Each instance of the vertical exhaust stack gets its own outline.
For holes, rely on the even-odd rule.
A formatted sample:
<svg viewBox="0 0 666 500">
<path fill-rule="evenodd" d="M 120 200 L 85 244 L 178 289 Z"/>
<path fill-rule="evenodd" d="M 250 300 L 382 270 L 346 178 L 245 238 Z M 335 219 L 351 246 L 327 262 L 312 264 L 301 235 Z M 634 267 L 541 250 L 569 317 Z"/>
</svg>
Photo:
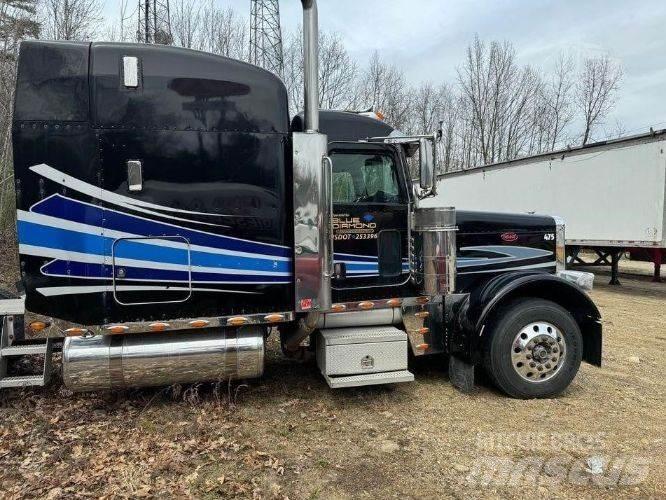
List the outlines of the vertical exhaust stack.
<svg viewBox="0 0 666 500">
<path fill-rule="evenodd" d="M 332 163 L 327 156 L 328 144 L 326 135 L 319 133 L 318 48 L 318 21 L 316 0 L 301 0 L 303 9 L 304 39 L 304 132 L 292 134 L 294 198 L 294 255 L 295 311 L 317 314 L 331 308 L 332 240 Z M 286 344 L 287 349 L 297 346 L 311 328 L 307 327 L 292 335 Z M 316 317 L 309 317 L 307 325 L 316 325 Z"/>
<path fill-rule="evenodd" d="M 318 76 L 318 13 L 316 0 L 301 0 L 303 8 L 303 24 L 304 72 L 304 128 L 307 133 L 314 133 L 319 131 L 319 112 L 318 105 L 319 99 Z"/>
</svg>

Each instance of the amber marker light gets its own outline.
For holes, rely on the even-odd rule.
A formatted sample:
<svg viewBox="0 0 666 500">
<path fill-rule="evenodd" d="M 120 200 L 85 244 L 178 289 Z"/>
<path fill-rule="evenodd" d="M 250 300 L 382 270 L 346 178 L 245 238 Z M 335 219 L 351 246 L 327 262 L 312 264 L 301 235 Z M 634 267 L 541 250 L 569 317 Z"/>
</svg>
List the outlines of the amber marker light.
<svg viewBox="0 0 666 500">
<path fill-rule="evenodd" d="M 417 297 L 416 302 L 420 304 L 425 304 L 429 302 L 430 302 L 430 298 L 426 296 L 420 296 L 422 297 Z"/>
<path fill-rule="evenodd" d="M 169 324 L 164 322 L 156 322 L 150 324 L 149 327 L 152 331 L 163 331 L 171 327 L 170 326 Z"/>
<path fill-rule="evenodd" d="M 415 317 L 421 318 L 425 318 L 429 316 L 431 314 L 427 311 L 419 311 L 414 314 Z"/>
<path fill-rule="evenodd" d="M 227 325 L 232 326 L 239 326 L 247 323 L 248 319 L 244 317 L 240 316 L 236 316 L 238 317 L 232 317 L 227 320 Z"/>
<path fill-rule="evenodd" d="M 401 299 L 397 298 L 392 298 L 394 299 L 390 299 L 387 301 L 387 305 L 391 307 L 395 307 L 400 306 L 402 302 Z"/>
<path fill-rule="evenodd" d="M 425 334 L 429 332 L 429 328 L 425 327 L 421 327 L 423 328 L 419 328 L 417 331 L 418 334 Z"/>
<path fill-rule="evenodd" d="M 190 327 L 195 328 L 200 328 L 208 326 L 210 322 L 206 320 L 193 320 L 188 323 Z"/>
<path fill-rule="evenodd" d="M 366 310 L 374 308 L 375 304 L 373 302 L 369 301 L 364 301 L 357 304 L 360 309 Z"/>
<path fill-rule="evenodd" d="M 116 334 L 120 334 L 126 332 L 130 328 L 124 325 L 112 325 L 108 327 L 105 329 L 109 331 L 112 333 Z"/>
<path fill-rule="evenodd" d="M 429 344 L 425 343 L 423 343 L 416 346 L 416 348 L 420 350 L 427 350 L 429 348 Z"/>
<path fill-rule="evenodd" d="M 341 312 L 345 310 L 346 310 L 346 305 L 342 304 L 333 304 L 331 308 L 332 311 L 335 312 Z"/>
<path fill-rule="evenodd" d="M 276 314 L 269 314 L 264 317 L 264 320 L 270 323 L 273 323 L 282 321 L 286 318 L 285 317 L 284 315 L 275 313 Z"/>
<path fill-rule="evenodd" d="M 42 321 L 34 321 L 29 324 L 32 331 L 39 332 L 45 329 L 48 325 L 48 324 Z"/>
<path fill-rule="evenodd" d="M 67 336 L 78 336 L 86 334 L 88 330 L 83 328 L 76 327 L 72 327 L 65 330 L 66 337 Z"/>
</svg>

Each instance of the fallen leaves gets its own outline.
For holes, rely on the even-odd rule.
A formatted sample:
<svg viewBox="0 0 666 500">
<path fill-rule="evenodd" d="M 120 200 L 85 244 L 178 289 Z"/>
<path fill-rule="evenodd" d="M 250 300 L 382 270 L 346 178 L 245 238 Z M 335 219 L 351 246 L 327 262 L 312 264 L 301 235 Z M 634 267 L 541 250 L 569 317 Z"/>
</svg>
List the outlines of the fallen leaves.
<svg viewBox="0 0 666 500">
<path fill-rule="evenodd" d="M 148 391 L 112 397 L 108 394 L 92 394 L 63 397 L 57 389 L 36 391 L 15 391 L 0 410 L 0 490 L 5 498 L 40 497 L 50 499 L 77 497 L 110 497 L 141 498 L 159 496 L 197 497 L 203 492 L 228 495 L 262 495 L 263 489 L 251 481 L 260 473 L 276 478 L 285 475 L 285 461 L 266 451 L 259 451 L 242 436 L 230 410 L 212 401 L 204 401 L 193 407 L 190 400 L 182 402 L 158 401 L 145 409 L 145 399 L 154 399 Z"/>
</svg>

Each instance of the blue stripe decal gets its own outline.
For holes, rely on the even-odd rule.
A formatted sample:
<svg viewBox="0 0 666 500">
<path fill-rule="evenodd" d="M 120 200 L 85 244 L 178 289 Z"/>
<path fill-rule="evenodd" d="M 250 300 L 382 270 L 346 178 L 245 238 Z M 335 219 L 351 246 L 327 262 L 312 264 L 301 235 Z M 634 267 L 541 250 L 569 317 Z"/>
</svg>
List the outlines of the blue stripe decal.
<svg viewBox="0 0 666 500">
<path fill-rule="evenodd" d="M 20 244 L 30 245 L 73 252 L 77 252 L 95 255 L 110 256 L 114 239 L 107 237 L 52 227 L 19 220 L 17 224 Z M 291 262 L 209 253 L 197 251 L 191 251 L 191 266 L 218 267 L 238 270 L 261 271 L 280 273 L 291 273 Z M 120 258 L 142 260 L 151 262 L 184 265 L 188 265 L 188 253 L 187 249 L 182 249 L 159 246 L 159 244 L 141 243 L 129 240 L 123 240 L 115 245 L 115 257 Z"/>
<path fill-rule="evenodd" d="M 71 262 L 56 260 L 42 267 L 42 273 L 49 276 L 63 276 L 77 278 L 113 279 L 113 269 L 111 265 Z M 199 283 L 213 282 L 228 283 L 235 283 L 239 282 L 251 284 L 256 283 L 269 283 L 282 284 L 290 282 L 290 277 L 286 276 L 237 275 L 218 273 L 195 272 L 192 275 L 192 282 Z M 142 280 L 157 281 L 181 282 L 188 283 L 190 274 L 186 271 L 150 269 L 122 266 L 126 273 L 125 277 L 122 281 Z"/>
<path fill-rule="evenodd" d="M 376 263 L 372 264 L 373 263 L 364 264 L 366 263 L 360 264 L 362 263 L 356 264 L 346 263 L 346 266 L 345 266 L 347 270 L 378 270 L 380 264 Z"/>
<path fill-rule="evenodd" d="M 103 208 L 73 200 L 59 195 L 55 195 L 38 203 L 31 208 L 32 212 L 80 223 L 99 226 L 104 219 L 104 229 L 126 232 L 141 236 L 178 235 L 188 239 L 191 245 L 201 246 L 274 256 L 287 257 L 291 256 L 291 250 L 287 247 L 277 246 L 244 240 L 190 229 L 159 222 Z"/>
</svg>

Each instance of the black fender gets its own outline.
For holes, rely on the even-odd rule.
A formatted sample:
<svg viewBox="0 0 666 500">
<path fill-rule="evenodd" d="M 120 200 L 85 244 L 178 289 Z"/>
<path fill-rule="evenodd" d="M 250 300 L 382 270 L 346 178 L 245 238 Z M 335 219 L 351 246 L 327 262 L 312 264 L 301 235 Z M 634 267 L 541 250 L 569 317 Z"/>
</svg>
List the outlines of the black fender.
<svg viewBox="0 0 666 500">
<path fill-rule="evenodd" d="M 472 363 L 480 363 L 490 335 L 488 324 L 503 306 L 520 297 L 539 298 L 555 302 L 570 312 L 578 324 L 584 339 L 583 360 L 597 366 L 601 366 L 602 348 L 602 339 L 601 314 L 591 298 L 578 286 L 554 275 L 540 272 L 508 272 L 487 281 L 483 286 L 467 295 L 451 301 L 451 306 L 446 309 L 449 313 L 448 330 L 452 333 L 449 337 L 449 351 Z"/>
</svg>

